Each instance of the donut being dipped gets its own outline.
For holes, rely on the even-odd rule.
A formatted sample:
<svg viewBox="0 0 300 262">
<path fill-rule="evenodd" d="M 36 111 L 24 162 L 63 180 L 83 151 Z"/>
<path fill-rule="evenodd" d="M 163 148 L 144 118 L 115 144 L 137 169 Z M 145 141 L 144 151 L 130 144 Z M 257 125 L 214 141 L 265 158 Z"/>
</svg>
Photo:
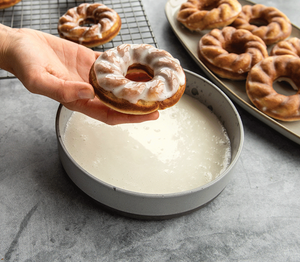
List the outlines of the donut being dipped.
<svg viewBox="0 0 300 262">
<path fill-rule="evenodd" d="M 119 32 L 121 28 L 121 20 L 117 12 L 110 8 L 102 4 L 98 3 L 90 4 L 84 3 L 76 7 L 70 9 L 59 19 L 58 26 L 58 32 L 60 37 L 88 47 L 95 47 L 106 43 L 112 40 Z M 91 24 L 91 26 L 84 26 L 87 24 Z"/>
<path fill-rule="evenodd" d="M 155 111 L 165 109 L 176 104 L 182 96 L 185 90 L 186 82 L 185 74 L 178 60 L 174 58 L 168 52 L 156 48 L 147 44 L 123 44 L 115 48 L 106 51 L 99 56 L 91 68 L 89 76 L 90 82 L 94 88 L 96 96 L 107 106 L 119 112 L 130 114 L 148 114 Z"/>
<path fill-rule="evenodd" d="M 295 121 L 300 120 L 300 59 L 294 56 L 288 55 L 282 55 L 278 56 L 271 56 L 263 60 L 254 66 L 249 73 L 246 82 L 246 92 L 251 102 L 262 112 L 275 119 L 285 121 Z M 273 83 L 276 81 L 287 81 L 295 90 L 295 94 L 291 95 L 285 95 L 278 93 L 273 87 Z"/>
<path fill-rule="evenodd" d="M 238 29 L 243 29 L 247 30 L 251 32 L 255 35 L 260 37 L 267 44 L 265 45 L 270 45 L 282 40 L 286 39 L 290 35 L 292 30 L 292 26 L 290 21 L 286 15 L 274 7 L 270 7 L 260 4 L 254 5 L 243 5 L 242 10 L 238 16 L 230 26 L 232 26 Z"/>
<path fill-rule="evenodd" d="M 221 29 L 214 29 L 201 38 L 198 45 L 198 57 L 209 69 L 220 77 L 232 80 L 245 80 L 250 69 L 257 63 L 268 56 L 267 48 L 262 39 L 248 31 L 242 29 L 238 29 L 228 26 Z"/>
<path fill-rule="evenodd" d="M 0 3 L 0 9 L 5 9 L 13 6 L 20 2 L 22 0 L 1 0 Z"/>
<path fill-rule="evenodd" d="M 236 0 L 188 0 L 187 2 L 182 4 L 179 11 L 177 15 L 177 20 L 181 23 L 187 28 L 192 31 L 199 31 L 227 26 L 233 22 L 241 11 L 242 7 L 240 3 Z"/>
</svg>

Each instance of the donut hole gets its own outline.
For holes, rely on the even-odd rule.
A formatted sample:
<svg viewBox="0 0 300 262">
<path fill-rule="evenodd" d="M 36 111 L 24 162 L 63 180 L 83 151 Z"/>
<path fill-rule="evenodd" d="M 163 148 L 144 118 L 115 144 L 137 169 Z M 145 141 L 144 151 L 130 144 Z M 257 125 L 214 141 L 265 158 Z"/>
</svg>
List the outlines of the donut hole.
<svg viewBox="0 0 300 262">
<path fill-rule="evenodd" d="M 136 64 L 131 65 L 129 66 L 125 77 L 130 80 L 132 81 L 139 82 L 147 82 L 152 80 L 154 75 L 154 73 L 152 69 L 148 66 L 136 63 Z"/>
<path fill-rule="evenodd" d="M 285 77 L 281 77 L 277 79 L 273 82 L 273 89 L 279 94 L 285 95 L 286 96 L 290 96 L 296 94 L 298 90 L 298 88 L 294 82 L 289 78 Z"/>
<path fill-rule="evenodd" d="M 229 53 L 234 53 L 239 55 L 243 53 L 245 53 L 245 49 L 243 43 L 239 42 L 237 42 L 231 41 L 233 42 L 228 42 L 227 45 L 224 46 L 224 49 Z"/>
<path fill-rule="evenodd" d="M 89 18 L 85 18 L 87 19 L 81 19 L 83 20 L 79 21 L 79 26 L 82 27 L 91 27 L 95 24 L 97 23 L 93 20 L 95 19 Z"/>
<path fill-rule="evenodd" d="M 262 26 L 266 26 L 270 23 L 268 21 L 262 18 L 257 18 L 255 19 L 250 19 L 249 22 L 250 25 L 253 25 L 258 27 Z"/>
<path fill-rule="evenodd" d="M 202 6 L 198 6 L 198 10 L 205 11 L 210 11 L 216 8 L 217 7 L 216 3 L 213 3 L 209 4 L 203 4 Z"/>
</svg>

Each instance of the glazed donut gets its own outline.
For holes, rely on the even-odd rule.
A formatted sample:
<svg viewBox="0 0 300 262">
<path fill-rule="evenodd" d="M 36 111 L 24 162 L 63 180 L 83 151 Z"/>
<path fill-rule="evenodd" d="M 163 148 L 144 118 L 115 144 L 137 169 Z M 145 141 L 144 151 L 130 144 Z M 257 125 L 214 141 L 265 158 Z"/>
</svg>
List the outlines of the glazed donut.
<svg viewBox="0 0 300 262">
<path fill-rule="evenodd" d="M 104 5 L 99 3 L 89 4 L 85 3 L 70 9 L 59 19 L 58 26 L 58 32 L 61 38 L 67 39 L 69 40 L 88 47 L 93 47 L 101 45 L 106 43 L 113 39 L 119 32 L 121 28 L 121 20 L 118 13 Z M 85 26 L 85 24 L 92 24 L 92 27 Z"/>
<path fill-rule="evenodd" d="M 94 63 L 90 71 L 90 82 L 94 88 L 96 96 L 105 104 L 117 111 L 130 114 L 147 114 L 157 110 L 167 108 L 177 103 L 185 91 L 186 81 L 185 74 L 178 60 L 174 58 L 166 51 L 157 49 L 151 45 L 145 44 L 123 44 L 115 48 L 109 50 L 102 53 Z M 150 80 L 141 82 L 134 81 L 135 77 L 126 77 L 129 75 L 141 73 L 147 74 Z"/>
<path fill-rule="evenodd" d="M 187 2 L 182 4 L 179 11 L 177 15 L 177 20 L 181 23 L 186 27 L 192 31 L 201 31 L 201 30 L 217 28 L 226 26 L 232 23 L 236 18 L 241 11 L 242 8 L 240 3 L 236 0 L 188 0 Z"/>
<path fill-rule="evenodd" d="M 203 63 L 214 73 L 223 78 L 234 80 L 242 80 L 246 79 L 249 70 L 257 63 L 268 56 L 266 45 L 261 39 L 250 32 L 242 29 L 238 29 L 228 26 L 221 30 L 215 29 L 205 35 L 200 39 L 198 47 L 198 56 Z"/>
<path fill-rule="evenodd" d="M 284 121 L 291 121 L 300 120 L 300 59 L 289 55 L 282 55 L 280 56 L 270 56 L 254 66 L 249 73 L 246 82 L 246 91 L 249 98 L 256 107 L 263 112 L 273 118 Z M 284 80 L 290 83 L 295 90 L 299 89 L 296 94 L 289 96 L 277 93 L 273 87 L 273 82 L 276 80 Z"/>
<path fill-rule="evenodd" d="M 236 20 L 230 25 L 239 29 L 245 29 L 262 38 L 266 44 L 266 45 L 270 45 L 279 41 L 287 38 L 291 33 L 292 27 L 290 21 L 287 16 L 277 9 L 273 7 L 268 7 L 261 4 L 252 5 L 246 5 L 242 7 L 242 11 L 236 19 Z"/>
<path fill-rule="evenodd" d="M 13 6 L 20 2 L 22 0 L 0 0 L 0 9 L 5 9 Z"/>
<path fill-rule="evenodd" d="M 272 49 L 270 53 L 271 56 L 280 55 L 292 55 L 298 57 L 300 57 L 300 39 L 296 37 L 292 37 L 294 38 L 289 38 L 291 39 L 281 41 L 275 45 Z"/>
</svg>

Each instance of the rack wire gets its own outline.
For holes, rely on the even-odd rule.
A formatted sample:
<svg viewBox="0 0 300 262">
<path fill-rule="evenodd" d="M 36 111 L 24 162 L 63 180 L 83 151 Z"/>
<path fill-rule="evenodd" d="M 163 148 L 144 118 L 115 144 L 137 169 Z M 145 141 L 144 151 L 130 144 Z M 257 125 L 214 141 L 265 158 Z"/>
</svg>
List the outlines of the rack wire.
<svg viewBox="0 0 300 262">
<path fill-rule="evenodd" d="M 6 9 L 0 10 L 0 23 L 13 28 L 29 28 L 41 31 L 58 36 L 57 27 L 59 18 L 71 8 L 79 5 L 82 3 L 90 3 L 99 2 L 115 10 L 119 15 L 122 21 L 122 26 L 118 35 L 111 41 L 103 45 L 93 48 L 93 50 L 102 52 L 124 43 L 132 43 L 139 44 L 143 43 L 150 44 L 158 48 L 158 46 L 143 7 L 141 0 L 123 0 L 77 1 L 67 0 L 63 1 L 59 0 L 55 1 L 47 0 L 23 0 L 14 6 Z M 12 74 L 0 69 L 0 79 L 14 77 Z"/>
</svg>

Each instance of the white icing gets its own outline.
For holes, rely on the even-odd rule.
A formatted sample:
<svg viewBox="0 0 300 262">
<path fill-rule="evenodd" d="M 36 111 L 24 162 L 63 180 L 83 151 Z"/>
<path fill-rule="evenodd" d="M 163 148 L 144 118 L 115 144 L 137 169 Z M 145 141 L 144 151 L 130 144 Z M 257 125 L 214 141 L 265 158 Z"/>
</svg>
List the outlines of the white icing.
<svg viewBox="0 0 300 262">
<path fill-rule="evenodd" d="M 152 101 L 162 101 L 174 95 L 181 86 L 185 84 L 185 75 L 178 59 L 173 58 L 168 52 L 161 50 L 147 44 L 124 44 L 103 53 L 98 58 L 95 63 L 95 72 L 99 86 L 108 91 L 112 92 L 116 97 L 125 99 L 134 104 L 139 100 Z M 145 82 L 136 82 L 125 78 L 128 68 L 133 64 L 141 64 L 150 67 L 154 72 L 152 80 Z M 163 90 L 155 94 L 148 90 L 155 90 L 157 86 L 163 87 Z M 127 92 L 123 89 L 135 90 L 134 94 L 129 91 Z M 111 70 L 111 72 L 107 73 L 107 69 Z M 103 71 L 104 68 L 106 72 Z"/>
<path fill-rule="evenodd" d="M 63 35 L 67 37 L 78 38 L 79 43 L 82 43 L 84 41 L 87 34 L 92 34 L 89 36 L 95 37 L 102 38 L 102 33 L 107 31 L 111 29 L 114 24 L 115 24 L 117 19 L 117 15 L 114 10 L 106 11 L 107 7 L 105 5 L 93 4 L 83 4 L 78 7 L 75 7 L 71 10 L 70 14 L 66 13 L 64 16 L 70 21 L 63 23 L 59 20 L 58 28 Z M 105 17 L 98 19 L 98 23 L 95 24 L 97 29 L 95 31 L 95 27 L 90 27 L 80 26 L 81 22 L 87 19 L 91 19 L 94 20 L 95 14 L 96 12 L 100 11 L 105 8 L 101 14 L 105 14 Z M 91 6 L 97 6 L 93 11 L 91 16 L 87 16 L 86 10 Z M 79 15 L 77 11 L 79 7 L 83 8 L 81 12 L 80 18 L 78 18 Z M 66 24 L 68 26 L 68 30 L 64 30 L 63 28 Z M 78 36 L 78 30 L 81 30 L 81 32 Z M 75 14 L 71 17 L 72 12 Z M 93 34 L 90 33 L 93 29 Z M 105 25 L 106 26 L 102 26 L 102 24 Z"/>
<path fill-rule="evenodd" d="M 179 102 L 174 106 L 166 110 L 161 111 L 159 120 L 136 124 L 127 124 L 110 126 L 90 118 L 77 112 L 73 113 L 67 124 L 63 139 L 68 153 L 71 155 L 72 159 L 93 176 L 113 186 L 137 192 L 156 194 L 162 194 L 186 191 L 202 186 L 214 180 L 228 167 L 231 157 L 231 148 L 229 139 L 223 126 L 214 114 L 205 106 L 197 100 L 187 95 L 183 95 Z"/>
</svg>

